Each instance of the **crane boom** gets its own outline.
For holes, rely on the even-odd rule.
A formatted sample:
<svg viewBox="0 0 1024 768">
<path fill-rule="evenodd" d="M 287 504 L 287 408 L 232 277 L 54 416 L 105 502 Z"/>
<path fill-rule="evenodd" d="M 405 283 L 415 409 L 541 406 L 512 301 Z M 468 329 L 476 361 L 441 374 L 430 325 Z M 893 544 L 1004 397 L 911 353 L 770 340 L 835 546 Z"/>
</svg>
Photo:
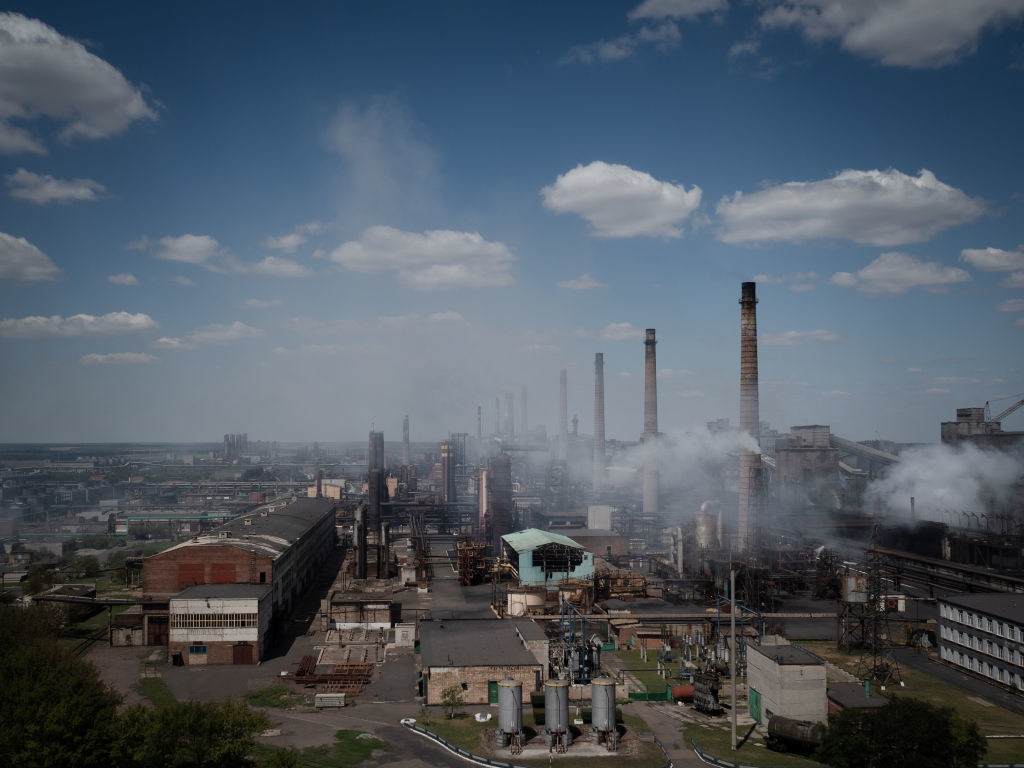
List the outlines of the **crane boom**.
<svg viewBox="0 0 1024 768">
<path fill-rule="evenodd" d="M 1021 399 L 994 418 L 993 421 L 1000 422 L 1008 416 L 1024 405 L 1024 399 Z"/>
</svg>

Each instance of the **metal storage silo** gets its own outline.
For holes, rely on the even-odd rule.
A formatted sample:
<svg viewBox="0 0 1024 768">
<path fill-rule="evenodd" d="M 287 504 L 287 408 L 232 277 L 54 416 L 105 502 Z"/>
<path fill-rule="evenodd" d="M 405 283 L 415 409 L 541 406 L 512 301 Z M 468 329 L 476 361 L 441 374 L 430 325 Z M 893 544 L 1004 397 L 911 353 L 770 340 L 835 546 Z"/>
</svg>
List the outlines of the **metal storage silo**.
<svg viewBox="0 0 1024 768">
<path fill-rule="evenodd" d="M 498 737 L 500 741 L 507 742 L 508 737 L 518 737 L 522 730 L 522 682 L 518 680 L 501 680 L 498 684 Z"/>
<path fill-rule="evenodd" d="M 562 752 L 571 742 L 568 699 L 569 685 L 569 680 L 550 680 L 545 682 L 545 743 L 549 746 L 557 746 Z"/>
<path fill-rule="evenodd" d="M 609 750 L 615 750 L 617 738 L 615 697 L 616 691 L 616 684 L 613 678 L 601 677 L 593 680 L 591 686 L 592 707 L 591 722 L 591 731 L 596 735 L 596 740 L 605 742 Z"/>
</svg>

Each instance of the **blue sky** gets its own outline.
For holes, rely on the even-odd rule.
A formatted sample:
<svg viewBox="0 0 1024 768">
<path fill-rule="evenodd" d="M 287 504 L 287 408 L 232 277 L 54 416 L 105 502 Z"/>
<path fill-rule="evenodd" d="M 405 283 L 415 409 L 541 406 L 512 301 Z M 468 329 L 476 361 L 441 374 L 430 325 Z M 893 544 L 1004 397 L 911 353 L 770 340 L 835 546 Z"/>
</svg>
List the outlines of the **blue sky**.
<svg viewBox="0 0 1024 768">
<path fill-rule="evenodd" d="M 642 431 L 642 329 L 658 329 L 660 428 L 677 433 L 721 417 L 738 423 L 739 283 L 758 281 L 762 418 L 780 428 L 822 422 L 849 439 L 938 441 L 939 423 L 990 399 L 996 413 L 1024 391 L 1024 151 L 1024 0 L 648 0 L 641 2 L 393 2 L 269 4 L 12 3 L 0 18 L 0 349 L 3 361 L 1 441 L 216 440 L 226 431 L 285 441 L 361 439 L 372 425 L 396 440 L 407 412 L 415 440 L 475 429 L 477 404 L 492 427 L 495 397 L 529 388 L 529 421 L 556 433 L 559 369 L 569 370 L 569 411 L 591 432 L 594 352 L 605 353 L 608 436 L 630 441 Z M 1022 429 L 1018 410 L 1005 427 Z"/>
</svg>

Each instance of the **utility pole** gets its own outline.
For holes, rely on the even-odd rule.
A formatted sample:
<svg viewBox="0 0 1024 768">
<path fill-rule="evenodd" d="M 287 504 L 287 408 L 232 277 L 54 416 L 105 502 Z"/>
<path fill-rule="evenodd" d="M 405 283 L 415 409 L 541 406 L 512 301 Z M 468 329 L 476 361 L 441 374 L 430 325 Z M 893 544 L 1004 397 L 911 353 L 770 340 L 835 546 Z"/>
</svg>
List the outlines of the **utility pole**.
<svg viewBox="0 0 1024 768">
<path fill-rule="evenodd" d="M 736 624 L 735 575 L 735 569 L 730 569 L 730 588 L 729 592 L 730 604 L 730 631 L 731 641 L 730 654 L 731 702 L 731 747 L 733 751 L 737 751 L 737 694 L 736 671 Z"/>
</svg>

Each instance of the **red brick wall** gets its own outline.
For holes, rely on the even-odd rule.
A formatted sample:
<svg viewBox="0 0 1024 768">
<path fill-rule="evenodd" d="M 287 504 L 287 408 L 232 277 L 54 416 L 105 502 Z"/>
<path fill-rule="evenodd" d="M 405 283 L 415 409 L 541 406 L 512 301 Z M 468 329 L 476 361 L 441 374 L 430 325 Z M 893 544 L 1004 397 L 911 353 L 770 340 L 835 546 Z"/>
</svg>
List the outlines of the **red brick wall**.
<svg viewBox="0 0 1024 768">
<path fill-rule="evenodd" d="M 233 646 L 237 643 L 233 642 L 207 643 L 207 657 L 206 664 L 211 665 L 233 665 Z M 181 643 L 173 642 L 168 644 L 168 661 L 172 660 L 175 653 L 181 653 L 185 665 L 189 665 L 188 643 Z M 258 650 L 255 646 L 252 651 L 254 660 L 258 654 Z"/>
<path fill-rule="evenodd" d="M 145 558 L 143 562 L 143 586 L 145 599 L 165 599 L 178 594 L 182 590 L 196 583 L 250 583 L 250 561 L 252 560 L 253 583 L 260 583 L 259 577 L 260 571 L 266 573 L 266 584 L 272 583 L 272 560 L 264 555 L 255 555 L 238 547 L 215 545 L 199 545 L 182 547 Z"/>
</svg>

